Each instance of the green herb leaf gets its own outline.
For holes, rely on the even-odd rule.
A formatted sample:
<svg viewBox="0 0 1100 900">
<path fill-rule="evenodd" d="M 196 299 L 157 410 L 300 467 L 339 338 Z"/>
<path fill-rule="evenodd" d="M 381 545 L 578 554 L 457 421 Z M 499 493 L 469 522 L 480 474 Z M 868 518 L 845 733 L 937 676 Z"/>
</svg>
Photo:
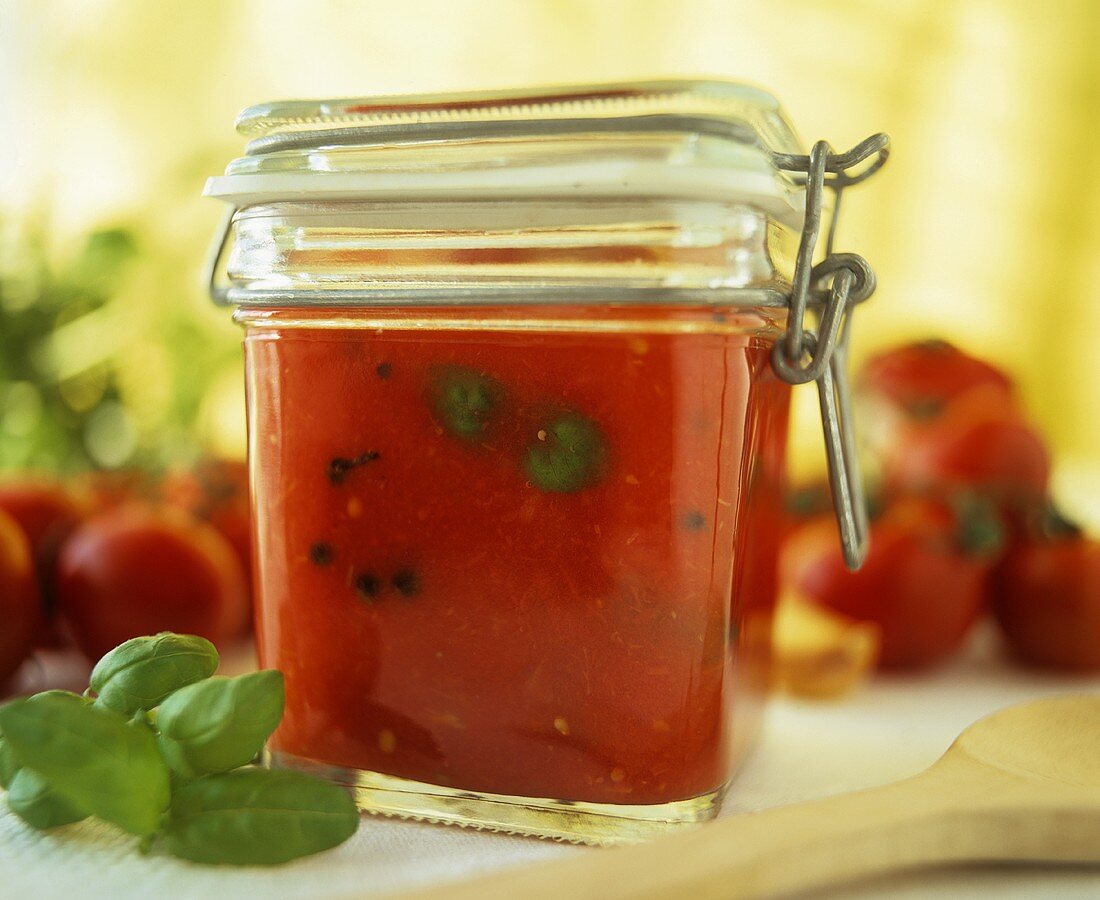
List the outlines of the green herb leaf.
<svg viewBox="0 0 1100 900">
<path fill-rule="evenodd" d="M 172 769 L 187 777 L 227 771 L 249 763 L 257 754 L 282 717 L 285 698 L 283 676 L 278 670 L 267 670 L 232 678 L 211 678 L 180 689 L 165 700 L 157 712 L 158 744 L 165 759 Z"/>
<path fill-rule="evenodd" d="M 87 705 L 91 702 L 81 695 L 71 691 L 56 689 L 52 689 L 32 695 L 27 699 L 34 702 L 38 702 L 47 698 L 58 698 L 60 701 L 72 703 L 79 705 Z"/>
<path fill-rule="evenodd" d="M 212 643 L 198 636 L 173 634 L 165 632 L 154 636 L 138 637 L 121 644 L 102 658 L 91 673 L 90 687 L 97 695 L 96 704 L 125 714 L 155 708 L 176 690 L 211 676 L 218 666 L 218 654 Z"/>
<path fill-rule="evenodd" d="M 573 493 L 598 482 L 602 476 L 606 461 L 607 451 L 606 442 L 598 426 L 589 419 L 577 413 L 566 413 L 556 418 L 539 431 L 537 439 L 527 447 L 525 465 L 528 477 L 533 484 L 543 491 L 561 493 Z"/>
<path fill-rule="evenodd" d="M 473 369 L 455 366 L 441 369 L 435 375 L 431 393 L 431 401 L 434 414 L 445 429 L 453 435 L 468 440 L 477 440 L 484 436 L 488 429 L 493 415 L 501 403 L 504 393 L 499 383 L 490 377 Z"/>
<path fill-rule="evenodd" d="M 0 707 L 0 728 L 18 763 L 41 774 L 60 796 L 135 835 L 148 835 L 157 830 L 161 816 L 169 803 L 168 770 L 158 751 L 153 731 L 141 721 L 129 722 L 120 714 L 54 694 L 13 701 Z"/>
<path fill-rule="evenodd" d="M 13 751 L 4 739 L 0 736 L 0 787 L 8 790 L 15 775 L 19 770 L 20 766 L 16 759 Z"/>
<path fill-rule="evenodd" d="M 88 812 L 56 792 L 44 777 L 30 769 L 22 768 L 17 771 L 11 781 L 7 798 L 9 807 L 26 822 L 37 829 L 44 830 L 81 821 L 89 816 Z"/>
<path fill-rule="evenodd" d="M 0 787 L 8 789 L 17 772 L 21 770 L 21 765 L 17 759 L 14 750 L 3 738 L 2 731 L 0 731 Z M 28 699 L 34 703 L 46 697 L 58 697 L 63 698 L 63 702 L 75 702 L 84 706 L 89 702 L 79 695 L 72 692 L 56 689 L 52 689 L 34 695 Z"/>
<path fill-rule="evenodd" d="M 293 772 L 248 768 L 220 774 L 205 776 L 184 785 L 175 796 L 164 835 L 169 853 L 192 861 L 211 864 L 274 865 L 334 847 L 349 838 L 359 825 L 359 814 L 349 795 L 336 785 Z"/>
</svg>

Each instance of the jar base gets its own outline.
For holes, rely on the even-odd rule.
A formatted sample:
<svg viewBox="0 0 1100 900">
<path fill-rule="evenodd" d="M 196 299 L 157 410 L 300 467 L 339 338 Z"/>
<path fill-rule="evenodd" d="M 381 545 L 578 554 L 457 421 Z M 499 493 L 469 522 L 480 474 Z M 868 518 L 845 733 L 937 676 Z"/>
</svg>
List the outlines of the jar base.
<svg viewBox="0 0 1100 900">
<path fill-rule="evenodd" d="M 265 762 L 272 767 L 298 770 L 349 787 L 360 810 L 371 814 L 513 834 L 526 835 L 572 843 L 607 845 L 636 843 L 666 834 L 695 827 L 716 816 L 727 786 L 706 794 L 665 804 L 625 805 L 534 798 L 465 791 L 369 771 L 333 766 L 279 751 L 268 751 Z"/>
</svg>

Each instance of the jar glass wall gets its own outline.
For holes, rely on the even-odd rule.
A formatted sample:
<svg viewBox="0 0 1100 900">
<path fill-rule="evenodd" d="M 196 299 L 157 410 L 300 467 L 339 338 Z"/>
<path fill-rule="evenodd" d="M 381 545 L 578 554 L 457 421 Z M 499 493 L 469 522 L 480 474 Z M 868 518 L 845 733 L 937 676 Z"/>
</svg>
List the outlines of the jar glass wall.
<svg viewBox="0 0 1100 900">
<path fill-rule="evenodd" d="M 768 355 L 777 330 L 774 313 L 702 309 L 586 310 L 548 307 L 536 309 L 337 311 L 238 313 L 244 322 L 258 562 L 260 665 L 282 669 L 287 683 L 287 712 L 271 746 L 277 764 L 318 768 L 356 787 L 366 808 L 584 840 L 626 839 L 711 815 L 753 730 L 764 691 L 780 519 L 788 388 L 772 373 Z"/>
</svg>

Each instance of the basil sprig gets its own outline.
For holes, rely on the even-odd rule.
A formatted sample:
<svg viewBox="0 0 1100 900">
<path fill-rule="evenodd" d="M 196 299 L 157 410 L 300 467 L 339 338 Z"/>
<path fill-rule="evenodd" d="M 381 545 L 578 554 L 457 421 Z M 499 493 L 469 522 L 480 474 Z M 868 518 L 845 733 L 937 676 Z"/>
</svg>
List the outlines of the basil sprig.
<svg viewBox="0 0 1100 900">
<path fill-rule="evenodd" d="M 165 833 L 166 846 L 174 855 L 200 863 L 272 865 L 324 850 L 343 842 L 355 832 L 360 817 L 349 795 L 333 784 L 296 773 L 252 768 L 206 776 L 185 784 L 176 795 Z"/>
<path fill-rule="evenodd" d="M 0 730 L 0 787 L 8 790 L 17 773 L 22 768 L 10 743 L 4 740 L 2 728 Z M 49 690 L 35 695 L 30 699 L 40 701 L 47 697 L 61 697 L 80 704 L 84 704 L 89 701 L 79 695 L 68 691 L 58 690 Z"/>
<path fill-rule="evenodd" d="M 15 757 L 13 752 L 7 743 L 0 735 L 0 787 L 8 789 L 14 777 L 21 767 Z"/>
<path fill-rule="evenodd" d="M 8 802 L 11 809 L 24 820 L 36 828 L 44 830 L 81 821 L 91 815 L 87 810 L 67 799 L 54 789 L 44 777 L 29 769 L 21 768 L 14 775 L 8 788 Z"/>
<path fill-rule="evenodd" d="M 145 837 L 157 831 L 161 816 L 169 804 L 168 769 L 158 751 L 153 731 L 142 721 L 130 721 L 117 713 L 57 696 L 20 699 L 0 707 L 0 728 L 20 764 L 42 775 L 62 797 L 133 834 Z"/>
<path fill-rule="evenodd" d="M 40 774 L 21 766 L 11 745 L 0 733 L 0 786 L 7 790 L 9 807 L 27 822 L 40 829 L 47 829 L 80 821 L 88 817 L 90 812 L 58 794 Z M 86 704 L 85 699 L 71 692 L 58 690 L 52 690 L 36 694 L 32 699 L 40 701 L 47 697 L 60 697 L 79 704 Z"/>
<path fill-rule="evenodd" d="M 202 637 L 165 632 L 157 635 L 134 638 L 120 645 L 105 655 L 93 669 L 90 679 L 90 689 L 96 696 L 97 705 L 128 714 L 157 707 L 174 691 L 212 675 L 218 666 L 219 656 L 213 644 Z"/>
<path fill-rule="evenodd" d="M 272 865 L 333 847 L 355 832 L 360 817 L 354 803 L 342 787 L 304 775 L 248 766 L 278 724 L 284 709 L 283 675 L 271 669 L 234 678 L 211 677 L 219 661 L 214 647 L 199 637 L 166 633 L 129 641 L 109 653 L 96 665 L 86 697 L 63 691 L 50 691 L 0 705 L 0 785 L 7 789 L 8 807 L 31 826 L 46 830 L 96 816 L 142 838 L 143 850 L 158 844 L 179 857 L 203 863 Z"/>
<path fill-rule="evenodd" d="M 255 758 L 282 717 L 284 705 L 283 675 L 273 669 L 231 678 L 212 678 L 184 687 L 167 698 L 157 712 L 158 745 L 169 766 L 181 775 L 193 777 L 203 774 L 225 772 L 247 764 Z"/>
</svg>

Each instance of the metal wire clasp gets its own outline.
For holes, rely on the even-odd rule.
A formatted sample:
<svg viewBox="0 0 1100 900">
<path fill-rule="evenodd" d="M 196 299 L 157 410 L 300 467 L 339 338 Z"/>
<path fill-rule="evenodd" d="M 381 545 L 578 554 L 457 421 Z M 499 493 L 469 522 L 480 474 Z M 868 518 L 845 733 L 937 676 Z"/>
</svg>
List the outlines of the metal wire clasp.
<svg viewBox="0 0 1100 900">
<path fill-rule="evenodd" d="M 230 235 L 234 217 L 237 211 L 236 207 L 230 205 L 224 213 L 213 241 L 208 250 L 203 266 L 203 281 L 212 299 L 217 305 L 224 306 L 230 305 L 228 298 L 228 287 L 219 283 L 219 273 Z"/>
<path fill-rule="evenodd" d="M 808 156 L 775 154 L 775 163 L 779 169 L 806 174 L 805 220 L 793 275 L 786 333 L 774 344 L 772 366 L 780 377 L 792 385 L 817 382 L 830 482 L 846 565 L 857 570 L 866 558 L 868 522 L 853 423 L 846 365 L 852 306 L 868 298 L 876 288 L 875 275 L 866 261 L 858 254 L 833 252 L 833 244 L 843 188 L 867 178 L 884 164 L 889 154 L 889 138 L 884 134 L 872 135 L 845 153 L 836 154 L 825 140 L 816 143 Z M 826 236 L 825 258 L 814 266 L 813 259 L 820 238 L 824 188 L 834 191 L 834 205 Z M 812 314 L 816 320 L 816 329 L 807 328 L 807 316 Z"/>
</svg>

